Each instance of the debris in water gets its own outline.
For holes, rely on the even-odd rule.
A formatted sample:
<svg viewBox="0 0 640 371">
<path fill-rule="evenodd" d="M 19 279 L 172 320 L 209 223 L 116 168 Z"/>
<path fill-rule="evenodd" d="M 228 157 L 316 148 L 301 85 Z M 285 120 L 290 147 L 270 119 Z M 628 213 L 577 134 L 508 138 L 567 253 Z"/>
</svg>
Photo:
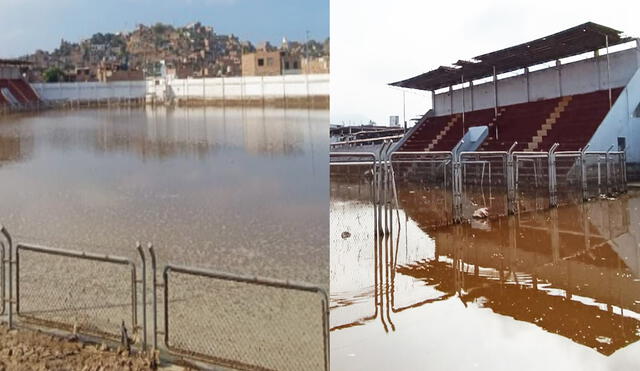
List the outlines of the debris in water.
<svg viewBox="0 0 640 371">
<path fill-rule="evenodd" d="M 489 216 L 489 212 L 488 208 L 484 207 L 476 210 L 472 213 L 473 218 L 479 219 L 483 219 L 488 217 Z"/>
</svg>

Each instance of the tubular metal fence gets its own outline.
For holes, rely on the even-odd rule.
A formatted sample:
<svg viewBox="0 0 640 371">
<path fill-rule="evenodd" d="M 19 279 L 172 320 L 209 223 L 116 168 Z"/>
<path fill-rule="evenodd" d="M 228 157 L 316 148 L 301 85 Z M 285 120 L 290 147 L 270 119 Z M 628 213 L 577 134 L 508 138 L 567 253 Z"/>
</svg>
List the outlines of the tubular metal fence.
<svg viewBox="0 0 640 371">
<path fill-rule="evenodd" d="M 162 283 L 157 282 L 156 254 L 150 244 L 146 254 L 140 243 L 136 246 L 139 262 L 127 258 L 41 246 L 20 242 L 14 246 L 11 235 L 0 225 L 0 280 L 2 300 L 0 319 L 7 322 L 10 327 L 36 325 L 123 343 L 147 352 L 149 338 L 152 348 L 172 357 L 246 370 L 329 370 L 328 297 L 323 289 L 311 285 L 266 279 L 167 264 L 162 268 Z M 151 275 L 151 283 L 147 286 L 147 274 Z M 150 257 L 150 270 L 145 257 Z M 159 316 L 164 326 L 159 327 Z"/>
<path fill-rule="evenodd" d="M 458 152 L 457 148 L 450 152 L 392 152 L 390 143 L 385 143 L 378 153 L 358 153 L 359 158 L 369 158 L 375 180 L 373 186 L 390 189 L 374 190 L 374 194 L 394 198 L 396 206 L 400 204 L 422 216 L 421 222 L 435 226 L 471 219 L 477 211 L 493 217 L 546 209 L 560 205 L 577 203 L 598 197 L 604 197 L 626 192 L 626 164 L 625 153 L 616 151 L 596 152 L 578 151 L 556 152 L 558 144 L 553 145 L 549 152 L 513 152 L 517 142 L 507 152 Z M 352 152 L 331 152 L 331 180 L 341 175 L 337 168 L 352 167 L 362 163 L 354 160 Z M 376 197 L 375 202 L 388 208 L 394 205 L 389 199 Z"/>
</svg>

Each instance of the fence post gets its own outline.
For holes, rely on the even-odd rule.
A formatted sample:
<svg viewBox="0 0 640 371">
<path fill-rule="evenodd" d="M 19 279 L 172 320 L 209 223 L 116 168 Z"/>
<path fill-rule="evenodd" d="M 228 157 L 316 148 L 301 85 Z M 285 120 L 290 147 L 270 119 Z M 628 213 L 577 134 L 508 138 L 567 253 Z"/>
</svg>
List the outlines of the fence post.
<svg viewBox="0 0 640 371">
<path fill-rule="evenodd" d="M 152 330 L 153 328 L 152 338 L 153 350 L 156 351 L 157 349 L 157 283 L 156 272 L 157 268 L 156 263 L 156 257 L 153 246 L 150 242 L 148 245 L 148 249 L 151 259 L 152 283 L 152 305 L 153 311 Z"/>
<path fill-rule="evenodd" d="M 143 347 L 142 345 L 143 352 L 147 347 L 147 313 L 146 290 L 146 264 L 144 252 L 140 242 L 136 242 L 136 248 L 140 256 L 142 264 L 142 281 L 141 279 L 142 287 L 142 298 L 143 310 L 142 314 L 143 322 L 142 330 L 143 342 Z"/>
<path fill-rule="evenodd" d="M 7 230 L 3 225 L 0 225 L 0 232 L 8 242 L 8 265 L 9 287 L 9 296 L 7 301 L 9 305 L 8 306 L 8 324 L 10 329 L 14 328 L 13 327 L 13 306 L 12 308 L 13 300 L 13 271 L 12 267 L 13 263 L 12 255 L 13 249 L 13 244 L 11 236 Z M 3 301 L 3 307 L 5 304 Z"/>
<path fill-rule="evenodd" d="M 613 194 L 612 189 L 611 172 L 611 168 L 610 153 L 614 147 L 615 146 L 611 145 L 606 152 L 605 156 L 606 172 L 606 194 L 609 196 Z"/>
<path fill-rule="evenodd" d="M 557 184 L 555 162 L 555 152 L 559 144 L 555 142 L 549 150 L 548 159 L 548 174 L 549 192 L 549 196 L 550 206 L 553 207 L 557 206 Z"/>
<path fill-rule="evenodd" d="M 518 143 L 519 142 L 515 141 L 508 150 L 507 155 L 507 193 L 508 201 L 507 199 L 508 207 L 508 213 L 514 215 L 516 214 L 516 202 L 515 197 L 516 193 L 515 188 L 515 184 L 514 159 L 513 152 Z"/>
<path fill-rule="evenodd" d="M 623 188 L 622 188 L 625 193 L 628 191 L 627 177 L 626 160 L 626 150 L 621 151 L 621 165 Z"/>
<path fill-rule="evenodd" d="M 589 145 L 588 143 L 581 152 L 580 150 L 581 173 L 582 191 L 583 201 L 587 201 L 588 199 L 588 184 L 586 164 L 586 150 L 588 149 Z"/>
</svg>

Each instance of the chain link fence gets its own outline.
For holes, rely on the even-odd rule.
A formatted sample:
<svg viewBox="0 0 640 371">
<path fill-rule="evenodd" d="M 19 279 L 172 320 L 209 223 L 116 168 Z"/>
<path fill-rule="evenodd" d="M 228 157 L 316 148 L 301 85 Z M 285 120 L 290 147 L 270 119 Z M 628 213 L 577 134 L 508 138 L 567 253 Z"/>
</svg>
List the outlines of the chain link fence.
<svg viewBox="0 0 640 371">
<path fill-rule="evenodd" d="M 121 336 L 123 323 L 130 334 L 138 330 L 137 316 L 136 268 L 133 262 L 125 258 L 104 256 L 18 243 L 16 247 L 16 313 L 19 319 L 65 330 L 119 340 Z"/>
<path fill-rule="evenodd" d="M 328 308 L 328 299 L 323 291 L 314 287 L 289 283 L 172 266 L 167 266 L 164 273 L 165 301 L 165 338 L 168 349 L 178 354 L 184 354 L 236 369 L 251 370 L 315 370 L 328 369 L 328 317 L 324 315 Z"/>
<path fill-rule="evenodd" d="M 21 243 L 14 245 L 6 229 L 1 228 L 8 244 L 0 240 L 0 254 L 9 253 L 8 260 L 3 257 L 0 271 L 3 300 L 2 310 L 10 312 L 7 318 L 8 327 L 33 325 L 61 330 L 116 342 L 126 342 L 141 350 L 146 350 L 148 337 L 152 339 L 153 348 L 176 357 L 245 370 L 326 370 L 329 366 L 328 327 L 328 298 L 323 289 L 314 286 L 169 265 L 165 266 L 162 284 L 158 284 L 155 252 L 150 244 L 151 268 L 148 272 L 144 251 L 138 243 L 140 266 L 127 258 Z M 153 277 L 150 286 L 145 285 L 147 272 Z M 5 267 L 15 267 L 14 273 L 5 274 Z M 15 289 L 6 298 L 4 291 L 7 287 Z M 158 343 L 158 334 L 164 334 L 164 343 Z M 149 330 L 148 321 L 154 325 Z M 146 321 L 149 314 L 153 320 Z"/>
</svg>

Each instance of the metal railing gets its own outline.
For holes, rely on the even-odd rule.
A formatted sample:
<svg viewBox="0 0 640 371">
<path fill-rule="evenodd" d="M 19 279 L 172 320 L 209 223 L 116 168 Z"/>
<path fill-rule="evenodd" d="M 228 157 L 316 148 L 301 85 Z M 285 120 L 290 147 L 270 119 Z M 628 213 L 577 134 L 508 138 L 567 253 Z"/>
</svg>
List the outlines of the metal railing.
<svg viewBox="0 0 640 371">
<path fill-rule="evenodd" d="M 172 265 L 166 265 L 162 272 L 164 293 L 164 343 L 169 351 L 178 355 L 187 355 L 237 369 L 308 370 L 329 368 L 328 327 L 328 296 L 325 291 L 315 286 Z M 323 337 L 314 337 L 307 334 L 322 331 Z M 187 295 L 184 289 L 185 285 L 192 289 Z M 191 313 L 201 313 L 196 321 Z M 178 311 L 182 315 L 174 315 Z"/>
<path fill-rule="evenodd" d="M 149 244 L 147 253 L 138 242 L 135 247 L 139 258 L 137 263 L 128 258 L 42 246 L 21 242 L 14 244 L 9 232 L 0 225 L 0 237 L 2 311 L 0 320 L 7 322 L 9 327 L 34 325 L 116 342 L 121 341 L 126 348 L 132 346 L 142 351 L 159 352 L 169 357 L 243 369 L 308 369 L 329 370 L 328 296 L 322 288 L 310 285 L 167 264 L 162 269 L 162 283 L 157 282 L 157 260 L 153 246 Z M 152 327 L 148 328 L 147 314 L 152 316 Z M 152 281 L 148 288 L 147 276 L 150 272 Z M 157 305 L 161 294 L 163 306 Z M 163 322 L 163 327 L 158 326 L 159 317 Z M 152 338 L 149 350 L 148 337 Z M 146 297 L 151 294 L 151 303 Z M 160 334 L 163 341 L 157 342 Z M 137 321 L 142 314 L 142 322 Z"/>
<path fill-rule="evenodd" d="M 122 326 L 132 330 L 136 333 L 140 331 L 137 321 L 137 279 L 136 264 L 127 258 L 74 251 L 70 250 L 18 243 L 15 250 L 16 271 L 15 276 L 15 315 L 20 319 L 61 329 L 118 340 L 122 334 Z M 86 286 L 79 288 L 80 281 Z M 127 270 L 123 273 L 122 266 Z"/>
<path fill-rule="evenodd" d="M 422 221 L 436 225 L 447 224 L 472 218 L 474 209 L 483 208 L 489 209 L 491 217 L 541 210 L 560 205 L 581 202 L 597 197 L 610 196 L 627 191 L 626 164 L 625 152 L 619 151 L 587 152 L 587 148 L 580 151 L 557 152 L 558 144 L 554 144 L 548 152 L 533 152 L 515 151 L 516 141 L 508 151 L 484 152 L 466 152 L 458 153 L 457 148 L 450 152 L 390 152 L 391 143 L 386 142 L 378 153 L 358 153 L 359 156 L 367 156 L 373 160 L 375 169 L 380 173 L 376 179 L 390 179 L 396 206 L 401 202 L 406 205 L 419 203 L 423 214 L 430 214 L 433 220 Z M 331 165 L 354 165 L 355 161 L 336 161 L 338 156 L 347 157 L 350 153 L 332 153 Z M 388 200 L 376 198 L 376 202 L 383 204 Z M 379 187 L 385 182 L 377 181 L 373 185 Z M 430 207 L 434 210 L 424 210 Z"/>
</svg>

